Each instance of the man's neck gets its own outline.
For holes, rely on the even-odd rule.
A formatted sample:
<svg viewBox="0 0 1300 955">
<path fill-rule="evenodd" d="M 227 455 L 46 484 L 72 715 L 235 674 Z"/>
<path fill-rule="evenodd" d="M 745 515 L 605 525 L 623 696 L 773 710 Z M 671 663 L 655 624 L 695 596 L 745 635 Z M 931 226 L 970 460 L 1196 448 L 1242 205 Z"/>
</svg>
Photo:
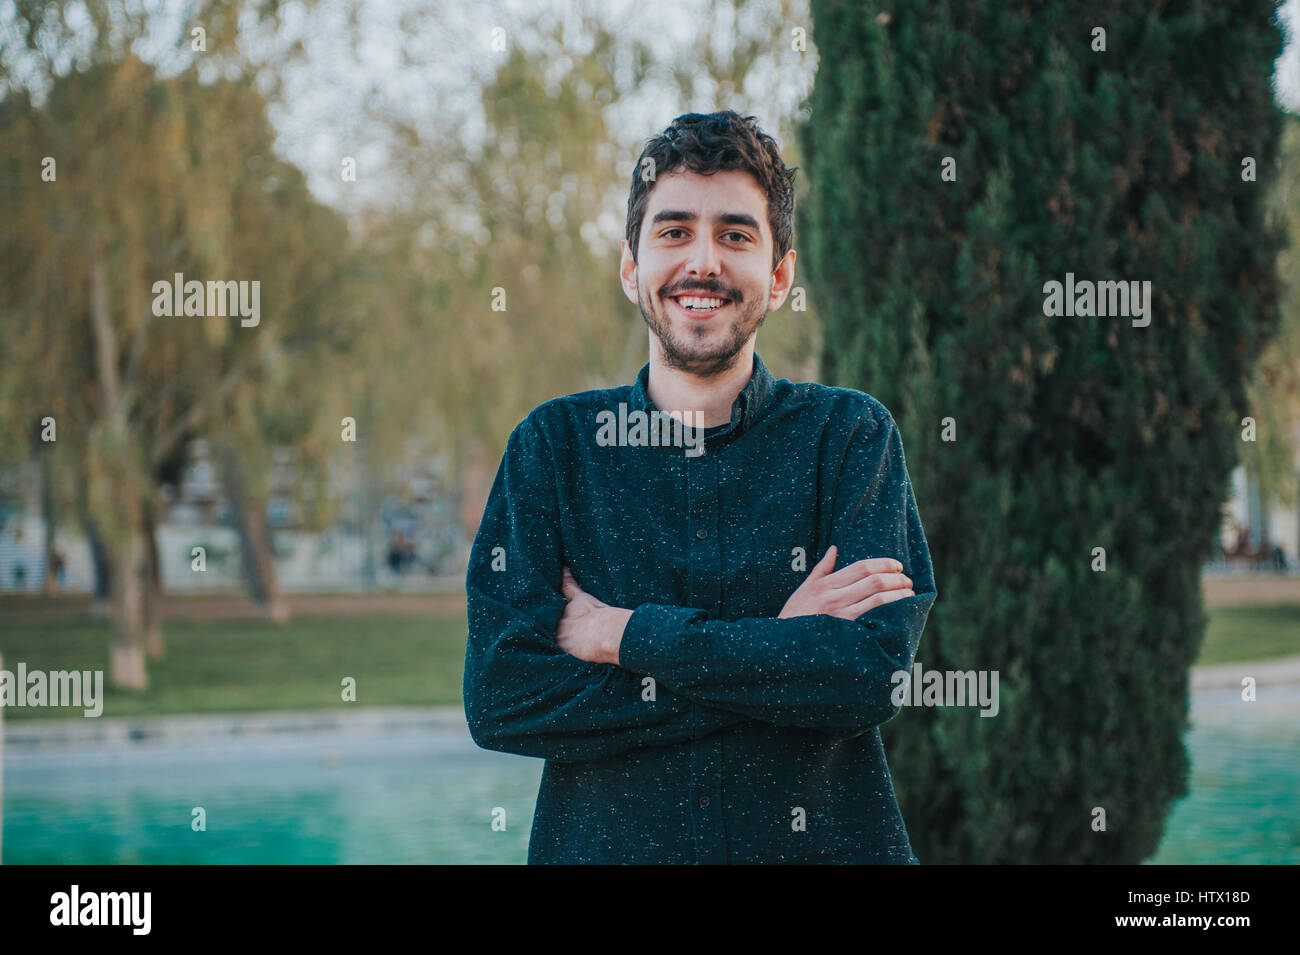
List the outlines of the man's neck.
<svg viewBox="0 0 1300 955">
<path fill-rule="evenodd" d="M 679 418 L 683 412 L 694 412 L 691 424 L 708 428 L 730 423 L 733 403 L 752 377 L 754 341 L 750 339 L 731 368 L 713 377 L 703 378 L 665 363 L 658 342 L 651 335 L 650 362 L 647 392 L 655 407 L 663 413 Z"/>
</svg>

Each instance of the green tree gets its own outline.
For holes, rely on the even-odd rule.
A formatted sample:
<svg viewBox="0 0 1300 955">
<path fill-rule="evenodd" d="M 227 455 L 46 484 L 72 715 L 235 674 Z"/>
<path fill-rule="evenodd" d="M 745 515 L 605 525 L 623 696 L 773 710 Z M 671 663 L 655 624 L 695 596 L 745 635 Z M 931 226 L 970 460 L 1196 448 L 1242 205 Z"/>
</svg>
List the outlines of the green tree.
<svg viewBox="0 0 1300 955">
<path fill-rule="evenodd" d="M 145 653 L 162 654 L 156 602 L 157 562 L 151 531 L 160 502 L 159 482 L 192 437 L 216 432 L 228 453 L 222 459 L 244 469 L 261 460 L 273 437 L 305 440 L 322 429 L 314 407 L 331 408 L 331 391 L 317 388 L 318 401 L 302 403 L 302 383 L 328 381 L 327 363 L 347 347 L 353 314 L 339 288 L 346 278 L 347 232 L 338 216 L 313 201 L 298 171 L 274 155 L 265 102 L 251 75 L 202 83 L 195 68 L 166 79 L 130 52 L 116 58 L 110 43 L 79 69 L 50 75 L 39 106 L 10 72 L 9 93 L 0 104 L 0 159 L 6 174 L 0 234 L 5 353 L 17 359 L 6 367 L 0 429 L 61 411 L 60 438 L 78 449 L 85 512 L 108 556 L 113 592 L 112 682 L 133 689 L 146 685 Z M 155 314 L 156 284 L 180 273 L 188 280 L 259 283 L 261 314 L 252 326 L 242 317 L 166 317 Z M 221 57 L 222 18 L 209 6 L 212 53 Z M 265 516 L 258 480 L 246 480 L 253 504 L 241 513 Z M 55 159 L 56 175 L 43 179 L 46 156 Z"/>
<path fill-rule="evenodd" d="M 813 190 L 804 210 L 805 258 L 824 327 L 826 380 L 872 392 L 898 419 L 936 570 L 939 597 L 916 657 L 927 670 L 997 670 L 1001 710 L 987 719 L 974 708 L 926 708 L 904 714 L 884 729 L 902 808 L 923 863 L 1137 863 L 1156 852 L 1171 804 L 1187 791 L 1187 676 L 1206 629 L 1199 580 L 1240 446 L 1246 380 L 1277 320 L 1276 235 L 1263 220 L 1280 128 L 1269 79 L 1282 40 L 1268 5 L 1240 3 L 1124 8 L 1097 2 L 944 2 L 917 7 L 813 2 L 820 66 L 803 141 Z M 1150 281 L 1150 325 L 1136 328 L 1124 317 L 1046 316 L 1046 282 L 1079 280 Z M 1259 181 L 1243 179 L 1245 158 L 1255 160 Z"/>
<path fill-rule="evenodd" d="M 1281 320 L 1277 336 L 1269 342 L 1258 363 L 1249 388 L 1245 416 L 1253 417 L 1257 422 L 1256 442 L 1243 448 L 1243 463 L 1252 475 L 1257 475 L 1261 497 L 1296 509 L 1300 487 L 1296 467 L 1296 437 L 1300 422 L 1300 249 L 1300 116 L 1287 115 L 1279 153 L 1279 169 L 1270 204 L 1270 220 L 1284 230 L 1290 242 L 1278 255 L 1278 273 L 1282 281 Z"/>
</svg>

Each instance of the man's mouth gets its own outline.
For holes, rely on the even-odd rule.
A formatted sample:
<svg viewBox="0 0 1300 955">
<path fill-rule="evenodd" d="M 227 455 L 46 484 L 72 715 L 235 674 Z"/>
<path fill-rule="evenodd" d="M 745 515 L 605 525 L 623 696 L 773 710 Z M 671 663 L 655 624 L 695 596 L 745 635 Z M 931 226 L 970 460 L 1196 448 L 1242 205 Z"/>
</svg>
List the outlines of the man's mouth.
<svg viewBox="0 0 1300 955">
<path fill-rule="evenodd" d="M 705 318 L 716 314 L 730 304 L 730 299 L 718 296 L 695 294 L 686 294 L 671 297 L 675 304 L 682 310 L 694 318 Z"/>
</svg>

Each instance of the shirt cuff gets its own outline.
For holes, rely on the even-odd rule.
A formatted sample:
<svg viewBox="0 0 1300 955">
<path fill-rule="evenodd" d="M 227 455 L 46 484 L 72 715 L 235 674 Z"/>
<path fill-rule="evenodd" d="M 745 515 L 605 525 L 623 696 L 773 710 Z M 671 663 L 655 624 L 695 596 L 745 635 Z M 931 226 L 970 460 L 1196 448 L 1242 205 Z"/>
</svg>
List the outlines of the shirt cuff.
<svg viewBox="0 0 1300 955">
<path fill-rule="evenodd" d="M 701 610 L 645 602 L 637 607 L 626 623 L 619 649 L 619 666 L 636 673 L 652 676 L 658 680 L 668 680 L 679 659 L 687 623 L 695 617 L 705 615 Z"/>
</svg>

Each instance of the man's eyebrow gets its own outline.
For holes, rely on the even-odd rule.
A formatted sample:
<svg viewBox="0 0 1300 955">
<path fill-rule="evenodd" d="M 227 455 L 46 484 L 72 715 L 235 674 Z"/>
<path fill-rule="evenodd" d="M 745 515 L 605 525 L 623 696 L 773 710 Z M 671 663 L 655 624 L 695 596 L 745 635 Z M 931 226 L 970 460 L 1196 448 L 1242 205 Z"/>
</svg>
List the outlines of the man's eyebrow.
<svg viewBox="0 0 1300 955">
<path fill-rule="evenodd" d="M 722 223 L 728 225 L 735 225 L 748 227 L 756 231 L 761 231 L 759 223 L 754 217 L 747 214 L 737 213 L 727 213 L 719 217 Z"/>
<path fill-rule="evenodd" d="M 684 222 L 694 222 L 699 218 L 696 213 L 683 210 L 662 210 L 654 215 L 652 219 L 652 225 L 667 221 Z M 717 217 L 722 224 L 731 225 L 746 226 L 756 231 L 760 230 L 758 221 L 751 215 L 740 213 L 725 213 Z"/>
</svg>

